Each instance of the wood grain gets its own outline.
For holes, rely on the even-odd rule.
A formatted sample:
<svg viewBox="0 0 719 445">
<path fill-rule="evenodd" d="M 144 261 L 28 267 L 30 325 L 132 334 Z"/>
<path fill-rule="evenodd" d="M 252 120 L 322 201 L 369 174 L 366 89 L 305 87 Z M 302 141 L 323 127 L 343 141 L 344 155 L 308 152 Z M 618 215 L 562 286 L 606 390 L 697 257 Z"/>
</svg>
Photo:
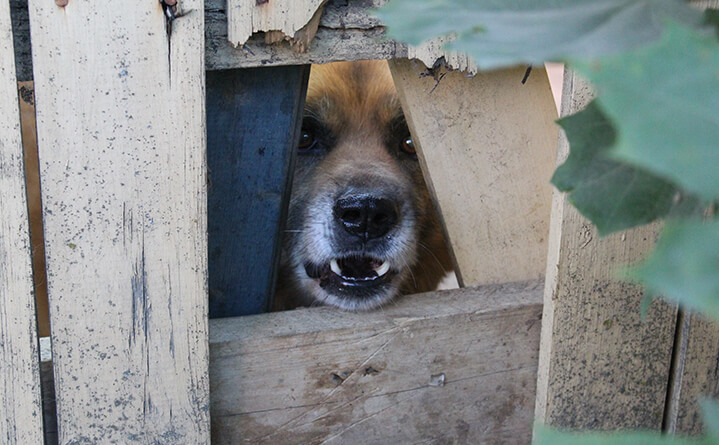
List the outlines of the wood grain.
<svg viewBox="0 0 719 445">
<path fill-rule="evenodd" d="M 228 70 L 207 73 L 208 162 L 210 187 L 208 197 L 210 317 L 227 317 L 261 313 L 268 310 L 275 292 L 276 276 L 294 166 L 294 162 L 310 66 L 298 66 Z"/>
<path fill-rule="evenodd" d="M 211 371 L 213 444 L 421 443 L 530 443 L 541 307 L 541 283 L 532 281 L 407 296 L 394 305 L 370 313 L 347 313 L 329 307 L 305 309 L 238 318 L 211 320 Z"/>
<path fill-rule="evenodd" d="M 17 87 L 9 5 L 5 0 L 0 3 L 0 66 L 0 152 L 0 441 L 11 445 L 41 444 L 43 439 L 42 410 L 40 399 L 39 357 L 35 316 L 29 225 Z"/>
<path fill-rule="evenodd" d="M 389 63 L 429 188 L 440 211 L 456 262 L 459 282 L 465 286 L 540 278 L 545 272 L 551 196 L 549 181 L 554 165 L 557 134 L 556 111 L 546 73 L 542 67 L 534 68 L 526 83 L 522 83 L 527 68 L 519 68 L 481 73 L 471 78 L 459 72 L 439 70 L 430 73 L 420 61 L 394 60 Z"/>
<path fill-rule="evenodd" d="M 39 152 L 43 198 L 54 370 L 60 443 L 209 443 L 209 404 L 207 328 L 207 272 L 203 14 L 190 13 L 175 20 L 169 37 L 160 2 L 126 1 L 120 10 L 113 3 L 78 0 L 59 8 L 53 1 L 31 0 L 30 7 Z M 183 9 L 202 11 L 203 3 L 198 0 L 184 0 Z"/>
<path fill-rule="evenodd" d="M 640 287 L 623 283 L 617 279 L 618 268 L 643 258 L 654 244 L 658 230 L 657 225 L 644 226 L 600 239 L 595 227 L 569 203 L 565 194 L 555 191 L 553 198 L 538 380 L 536 415 L 537 420 L 556 427 L 597 430 L 634 428 L 657 430 L 661 428 L 667 390 L 676 320 L 676 309 L 660 302 L 653 303 L 645 320 L 640 318 L 640 304 L 644 294 Z M 591 101 L 593 93 L 585 82 L 572 72 L 566 72 L 564 81 L 562 115 L 568 115 L 579 111 Z M 562 133 L 559 144 L 558 163 L 562 163 L 568 154 L 568 142 Z"/>
</svg>

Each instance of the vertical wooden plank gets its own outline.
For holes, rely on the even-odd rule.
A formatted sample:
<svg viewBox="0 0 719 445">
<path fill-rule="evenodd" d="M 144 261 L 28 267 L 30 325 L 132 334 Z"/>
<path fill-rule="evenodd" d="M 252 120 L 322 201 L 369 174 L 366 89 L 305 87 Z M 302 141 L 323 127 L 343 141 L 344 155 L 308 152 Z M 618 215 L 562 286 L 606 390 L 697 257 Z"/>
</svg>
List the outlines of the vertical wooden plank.
<svg viewBox="0 0 719 445">
<path fill-rule="evenodd" d="M 594 226 L 573 208 L 564 194 L 555 191 L 553 199 L 537 389 L 536 419 L 552 426 L 581 429 L 623 429 L 627 428 L 660 429 L 662 425 L 676 320 L 676 309 L 660 302 L 653 304 L 645 320 L 640 318 L 640 303 L 643 297 L 642 289 L 616 280 L 617 267 L 643 258 L 655 243 L 657 225 L 646 226 L 600 239 Z M 572 72 L 566 72 L 564 82 L 562 115 L 578 112 L 591 101 L 593 94 L 588 85 Z M 563 162 L 570 150 L 563 134 L 559 141 L 558 162 Z"/>
<path fill-rule="evenodd" d="M 9 3 L 5 0 L 0 0 L 0 62 L 0 126 L 0 442 L 10 444 L 41 444 L 43 439 L 42 414 L 40 399 L 39 357 L 36 331 L 28 215 L 14 56 Z"/>
<path fill-rule="evenodd" d="M 209 443 L 208 390 L 206 203 L 204 92 L 204 32 L 202 0 L 182 0 L 181 7 L 188 13 L 174 21 L 169 37 L 161 3 L 141 0 L 125 1 L 120 9 L 112 2 L 72 0 L 64 7 L 47 0 L 30 0 L 30 8 L 39 150 L 44 212 L 53 358 L 60 443 Z"/>
<path fill-rule="evenodd" d="M 208 201 L 210 312 L 211 318 L 256 314 L 268 310 L 274 293 L 282 239 L 281 231 L 285 221 L 295 155 L 310 66 L 305 65 L 207 72 L 207 102 L 209 187 Z"/>
<path fill-rule="evenodd" d="M 430 189 L 441 212 L 455 258 L 460 285 L 468 286 L 540 278 L 545 270 L 551 196 L 549 181 L 554 165 L 557 130 L 555 123 L 556 111 L 546 73 L 542 67 L 535 68 L 523 84 L 526 68 L 520 68 L 480 73 L 471 78 L 459 72 L 435 72 L 433 77 L 420 61 L 393 60 L 390 66 Z"/>
<path fill-rule="evenodd" d="M 719 323 L 704 318 L 696 314 L 682 312 L 678 325 L 679 333 L 675 347 L 674 373 L 671 381 L 669 402 L 666 415 L 666 431 L 672 434 L 700 435 L 705 427 L 698 404 L 698 400 L 704 397 L 719 398 Z"/>
</svg>

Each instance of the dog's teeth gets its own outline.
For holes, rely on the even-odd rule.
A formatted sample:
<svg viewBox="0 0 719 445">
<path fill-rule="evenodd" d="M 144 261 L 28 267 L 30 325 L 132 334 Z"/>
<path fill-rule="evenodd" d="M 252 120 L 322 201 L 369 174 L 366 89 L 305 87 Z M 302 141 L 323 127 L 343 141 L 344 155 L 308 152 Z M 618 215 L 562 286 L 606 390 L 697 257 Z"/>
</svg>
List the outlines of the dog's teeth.
<svg viewBox="0 0 719 445">
<path fill-rule="evenodd" d="M 374 269 L 378 276 L 382 276 L 388 272 L 390 268 L 390 265 L 388 261 L 385 261 L 378 267 Z"/>
<path fill-rule="evenodd" d="M 330 263 L 330 268 L 336 275 L 341 276 L 342 276 L 341 269 L 336 259 L 332 259 Z"/>
</svg>

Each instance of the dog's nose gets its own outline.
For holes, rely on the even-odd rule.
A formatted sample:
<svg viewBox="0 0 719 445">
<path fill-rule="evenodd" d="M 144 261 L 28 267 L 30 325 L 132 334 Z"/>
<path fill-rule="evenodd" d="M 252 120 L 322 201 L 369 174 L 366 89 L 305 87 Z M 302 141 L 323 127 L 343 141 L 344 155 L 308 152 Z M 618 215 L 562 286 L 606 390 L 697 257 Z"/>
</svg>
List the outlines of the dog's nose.
<svg viewBox="0 0 719 445">
<path fill-rule="evenodd" d="M 335 219 L 343 226 L 345 230 L 351 234 L 367 240 L 380 237 L 384 235 L 394 226 L 397 221 L 397 209 L 395 203 L 390 199 L 367 196 L 353 197 L 342 198 L 336 201 L 333 211 Z"/>
</svg>

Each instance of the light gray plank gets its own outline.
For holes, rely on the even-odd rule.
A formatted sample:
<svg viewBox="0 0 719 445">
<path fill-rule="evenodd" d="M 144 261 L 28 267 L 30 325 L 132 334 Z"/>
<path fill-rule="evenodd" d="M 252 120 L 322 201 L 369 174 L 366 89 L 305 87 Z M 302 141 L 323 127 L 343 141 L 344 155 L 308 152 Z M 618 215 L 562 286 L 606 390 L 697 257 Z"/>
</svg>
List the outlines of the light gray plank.
<svg viewBox="0 0 719 445">
<path fill-rule="evenodd" d="M 531 281 L 408 296 L 382 310 L 365 313 L 349 313 L 324 307 L 230 319 L 212 319 L 210 339 L 213 443 L 225 444 L 364 443 L 526 443 L 530 441 L 540 323 L 542 283 Z"/>
<path fill-rule="evenodd" d="M 636 428 L 657 430 L 661 428 L 666 398 L 676 320 L 676 309 L 660 302 L 653 303 L 645 320 L 640 318 L 640 303 L 644 295 L 641 288 L 618 281 L 616 274 L 619 266 L 634 262 L 644 257 L 654 244 L 658 230 L 656 225 L 645 226 L 600 239 L 594 226 L 578 213 L 563 194 L 555 190 L 550 229 L 536 408 L 537 420 L 556 427 L 580 429 L 621 429 Z M 565 74 L 562 109 L 562 115 L 574 114 L 592 100 L 593 93 L 585 82 L 571 71 Z M 563 162 L 569 151 L 567 139 L 561 134 L 557 162 Z"/>
<path fill-rule="evenodd" d="M 43 439 L 42 416 L 40 397 L 39 359 L 36 330 L 28 214 L 15 67 L 9 5 L 8 1 L 2 0 L 0 4 L 0 59 L 0 143 L 0 442 L 10 444 L 41 444 Z"/>
<path fill-rule="evenodd" d="M 209 443 L 209 403 L 207 327 L 206 200 L 204 97 L 204 15 L 192 12 L 174 21 L 169 40 L 160 2 L 133 0 L 122 5 L 84 0 L 71 0 L 65 8 L 44 0 L 31 0 L 30 7 L 39 152 L 43 197 L 54 370 L 60 443 Z M 202 11 L 202 0 L 183 0 L 184 10 Z"/>
</svg>

